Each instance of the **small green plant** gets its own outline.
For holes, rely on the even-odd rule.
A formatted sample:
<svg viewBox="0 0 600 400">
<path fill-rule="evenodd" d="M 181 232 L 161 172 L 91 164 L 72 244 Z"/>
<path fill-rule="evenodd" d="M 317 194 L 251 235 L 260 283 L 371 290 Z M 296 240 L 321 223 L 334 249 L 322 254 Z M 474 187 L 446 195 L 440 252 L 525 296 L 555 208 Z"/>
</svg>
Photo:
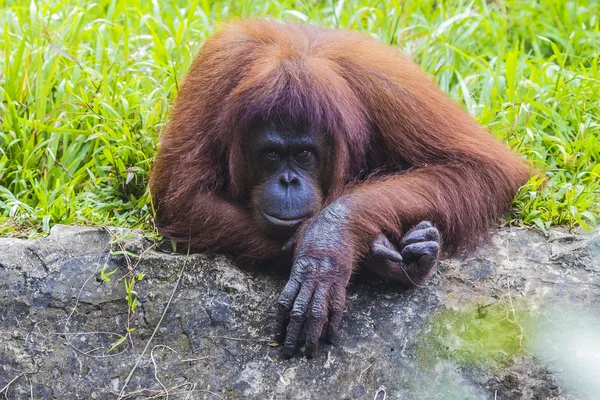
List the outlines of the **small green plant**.
<svg viewBox="0 0 600 400">
<path fill-rule="evenodd" d="M 125 294 L 125 299 L 127 302 L 128 318 L 127 316 L 126 334 L 115 341 L 110 347 L 109 352 L 113 351 L 116 349 L 128 339 L 132 342 L 131 335 L 136 329 L 131 326 L 132 320 L 135 315 L 139 303 L 138 298 L 138 294 L 135 289 L 136 284 L 143 280 L 145 273 L 136 269 L 142 257 L 125 249 L 125 241 L 131 237 L 132 233 L 127 233 L 123 235 L 108 230 L 112 237 L 110 243 L 112 248 L 116 247 L 120 250 L 111 250 L 111 257 L 118 256 L 122 256 L 127 267 L 127 273 L 121 277 L 124 284 Z M 110 276 L 116 272 L 117 268 L 109 272 L 106 264 L 100 272 L 101 279 L 106 282 L 111 282 Z M 134 263 L 132 259 L 137 259 L 138 261 Z"/>
<path fill-rule="evenodd" d="M 126 298 L 130 312 L 134 314 L 136 307 L 137 309 L 138 302 L 137 298 L 138 294 L 134 291 L 134 286 L 137 282 L 142 280 L 145 274 L 141 273 L 136 276 L 125 277 L 123 280 L 125 287 L 126 294 Z"/>
<path fill-rule="evenodd" d="M 119 269 L 117 268 L 116 268 L 110 271 L 108 271 L 109 266 L 107 265 L 109 264 L 105 264 L 101 270 L 100 273 L 101 280 L 107 283 L 112 281 L 111 280 L 110 277 Z"/>
</svg>

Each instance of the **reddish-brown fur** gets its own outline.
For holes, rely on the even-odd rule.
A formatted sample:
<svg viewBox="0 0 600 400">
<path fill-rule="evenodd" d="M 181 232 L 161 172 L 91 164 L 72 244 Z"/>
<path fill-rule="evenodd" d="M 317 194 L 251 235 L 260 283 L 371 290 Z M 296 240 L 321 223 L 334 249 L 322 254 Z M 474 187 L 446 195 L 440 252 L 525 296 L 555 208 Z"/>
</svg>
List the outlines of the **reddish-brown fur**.
<svg viewBox="0 0 600 400">
<path fill-rule="evenodd" d="M 170 122 L 161 140 L 150 183 L 157 209 L 157 224 L 162 234 L 200 249 L 229 252 L 255 259 L 267 259 L 281 254 L 281 243 L 266 237 L 252 220 L 248 207 L 250 190 L 247 186 L 242 142 L 252 126 L 259 121 L 280 119 L 298 121 L 318 129 L 330 138 L 334 151 L 330 167 L 330 180 L 324 187 L 325 205 L 345 194 L 352 198 L 349 228 L 356 255 L 363 254 L 371 240 L 382 232 L 398 237 L 413 225 L 423 220 L 432 221 L 440 230 L 445 252 L 451 254 L 476 244 L 502 212 L 506 210 L 516 192 L 528 179 L 530 170 L 523 160 L 482 129 L 469 114 L 447 97 L 418 66 L 394 49 L 358 33 L 263 20 L 229 23 L 205 43 L 194 61 L 177 97 Z"/>
</svg>

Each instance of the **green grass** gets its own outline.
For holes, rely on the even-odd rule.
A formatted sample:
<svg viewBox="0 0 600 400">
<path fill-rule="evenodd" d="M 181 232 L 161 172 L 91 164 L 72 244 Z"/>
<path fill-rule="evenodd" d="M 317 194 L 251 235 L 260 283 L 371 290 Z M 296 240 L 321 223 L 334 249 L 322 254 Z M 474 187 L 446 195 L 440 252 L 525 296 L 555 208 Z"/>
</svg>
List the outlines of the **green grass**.
<svg viewBox="0 0 600 400">
<path fill-rule="evenodd" d="M 221 22 L 234 17 L 269 16 L 278 19 L 342 27 L 362 31 L 401 48 L 433 76 L 445 92 L 462 104 L 497 136 L 524 155 L 546 175 L 546 183 L 534 179 L 519 195 L 509 221 L 547 227 L 553 224 L 586 225 L 594 223 L 600 213 L 600 98 L 600 1 L 541 0 L 537 1 L 381 1 L 359 0 L 333 1 L 249 0 L 245 1 L 51 0 L 40 1 L 0 0 L 0 233 L 29 236 L 45 232 L 55 223 L 100 224 L 150 228 L 152 209 L 146 186 L 159 132 L 164 125 L 179 83 L 201 43 Z"/>
</svg>

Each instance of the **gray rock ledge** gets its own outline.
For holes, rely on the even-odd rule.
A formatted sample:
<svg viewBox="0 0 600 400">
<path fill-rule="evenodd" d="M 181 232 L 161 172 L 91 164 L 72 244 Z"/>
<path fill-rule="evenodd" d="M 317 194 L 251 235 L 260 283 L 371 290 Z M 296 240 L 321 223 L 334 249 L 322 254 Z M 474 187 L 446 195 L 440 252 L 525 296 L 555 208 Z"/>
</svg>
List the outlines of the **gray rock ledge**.
<svg viewBox="0 0 600 400">
<path fill-rule="evenodd" d="M 157 250 L 137 232 L 56 225 L 48 237 L 30 241 L 0 237 L 0 395 L 12 399 L 115 399 L 120 398 L 219 399 L 465 399 L 595 398 L 600 391 L 600 231 L 572 234 L 563 229 L 552 229 L 546 236 L 526 229 L 502 229 L 490 243 L 466 260 L 445 260 L 434 278 L 424 287 L 407 291 L 360 273 L 351 284 L 341 334 L 334 346 L 322 344 L 318 356 L 309 362 L 301 356 L 285 361 L 271 341 L 275 304 L 286 281 L 286 271 L 261 270 L 243 271 L 219 254 L 171 255 Z M 122 278 L 131 270 L 145 275 L 134 285 L 139 305 L 130 316 Z M 181 279 L 155 336 L 150 341 L 182 270 Z M 127 326 L 135 329 L 127 340 L 109 353 L 110 346 L 126 333 Z M 116 269 L 109 282 L 101 280 L 100 271 L 106 265 L 106 272 Z"/>
</svg>

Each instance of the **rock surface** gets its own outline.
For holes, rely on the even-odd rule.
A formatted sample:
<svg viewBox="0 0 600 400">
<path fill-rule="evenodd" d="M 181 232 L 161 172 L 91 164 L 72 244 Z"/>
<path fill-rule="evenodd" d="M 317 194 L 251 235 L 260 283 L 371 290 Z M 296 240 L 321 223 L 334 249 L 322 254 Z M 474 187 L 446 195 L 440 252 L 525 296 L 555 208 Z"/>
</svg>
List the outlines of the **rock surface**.
<svg viewBox="0 0 600 400">
<path fill-rule="evenodd" d="M 173 255 L 158 251 L 136 232 L 77 227 L 55 226 L 48 237 L 30 241 L 0 237 L 0 394 L 10 399 L 114 399 L 118 398 L 221 399 L 361 399 L 482 398 L 499 399 L 594 398 L 600 391 L 600 231 L 576 235 L 557 228 L 545 236 L 526 229 L 502 229 L 488 245 L 466 260 L 446 260 L 440 265 L 438 274 L 423 288 L 405 291 L 392 284 L 359 274 L 350 286 L 341 335 L 334 346 L 322 344 L 317 358 L 284 360 L 271 338 L 276 301 L 286 281 L 286 272 L 264 270 L 242 271 L 221 255 Z M 133 298 L 139 303 L 131 314 L 123 280 L 136 275 Z M 136 329 L 111 352 L 110 347 L 126 334 L 128 327 Z"/>
</svg>

